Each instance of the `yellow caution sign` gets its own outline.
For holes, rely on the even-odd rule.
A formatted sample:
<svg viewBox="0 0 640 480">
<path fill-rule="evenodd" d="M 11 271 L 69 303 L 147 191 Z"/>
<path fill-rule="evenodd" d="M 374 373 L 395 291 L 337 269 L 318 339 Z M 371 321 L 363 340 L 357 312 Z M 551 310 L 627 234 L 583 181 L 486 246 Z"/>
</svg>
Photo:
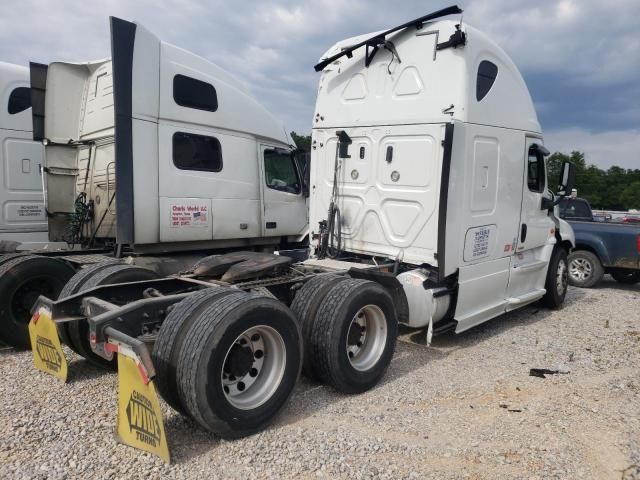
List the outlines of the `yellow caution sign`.
<svg viewBox="0 0 640 480">
<path fill-rule="evenodd" d="M 59 378 L 65 382 L 67 381 L 68 368 L 66 359 L 62 350 L 56 325 L 52 320 L 50 311 L 46 307 L 41 307 L 33 316 L 30 321 L 28 328 L 31 342 L 35 368 Z"/>
<path fill-rule="evenodd" d="M 118 353 L 118 379 L 119 387 L 117 435 L 124 444 L 149 452 L 158 456 L 169 463 L 170 457 L 163 422 L 163 418 L 158 399 L 153 382 L 149 380 L 141 363 L 133 352 L 126 350 L 124 346 L 119 346 Z"/>
</svg>

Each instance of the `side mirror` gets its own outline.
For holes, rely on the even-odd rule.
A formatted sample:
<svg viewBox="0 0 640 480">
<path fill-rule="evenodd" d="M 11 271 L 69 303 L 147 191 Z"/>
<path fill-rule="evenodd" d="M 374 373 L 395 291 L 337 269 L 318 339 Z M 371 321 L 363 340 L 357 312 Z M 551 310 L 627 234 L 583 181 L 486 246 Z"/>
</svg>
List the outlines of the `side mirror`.
<svg viewBox="0 0 640 480">
<path fill-rule="evenodd" d="M 554 206 L 555 205 L 554 201 L 549 198 L 545 197 L 542 197 L 541 202 L 541 210 L 551 210 Z"/>
<path fill-rule="evenodd" d="M 574 164 L 568 161 L 564 161 L 562 167 L 560 177 L 558 184 L 559 188 L 558 195 L 562 197 L 570 195 L 572 190 L 575 186 L 576 170 Z"/>
</svg>

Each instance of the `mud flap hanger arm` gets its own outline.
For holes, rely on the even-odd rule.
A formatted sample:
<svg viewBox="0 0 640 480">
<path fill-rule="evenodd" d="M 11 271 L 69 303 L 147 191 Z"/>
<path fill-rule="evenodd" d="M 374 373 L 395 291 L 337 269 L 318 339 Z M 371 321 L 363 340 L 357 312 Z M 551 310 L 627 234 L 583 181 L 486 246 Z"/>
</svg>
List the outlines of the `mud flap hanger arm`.
<svg viewBox="0 0 640 480">
<path fill-rule="evenodd" d="M 398 31 L 414 26 L 417 28 L 422 28 L 423 23 L 432 20 L 445 16 L 453 14 L 459 14 L 464 11 L 456 5 L 454 5 L 423 16 L 390 29 L 375 36 L 367 39 L 355 45 L 345 48 L 340 52 L 325 59 L 314 66 L 315 72 L 320 72 L 327 66 L 336 60 L 344 56 L 351 58 L 354 51 L 364 46 L 366 47 L 366 57 L 365 62 L 368 67 L 380 45 L 387 46 L 386 37 L 389 35 Z M 371 52 L 368 48 L 372 48 Z M 394 53 L 394 49 L 390 52 Z"/>
<path fill-rule="evenodd" d="M 142 364 L 146 372 L 145 372 L 148 379 L 153 379 L 155 376 L 155 371 L 149 350 L 144 342 L 136 338 L 134 338 L 112 327 L 107 327 L 105 330 L 105 335 L 109 338 L 108 342 L 109 348 L 116 352 L 120 349 L 121 346 L 125 346 L 135 354 Z"/>
</svg>

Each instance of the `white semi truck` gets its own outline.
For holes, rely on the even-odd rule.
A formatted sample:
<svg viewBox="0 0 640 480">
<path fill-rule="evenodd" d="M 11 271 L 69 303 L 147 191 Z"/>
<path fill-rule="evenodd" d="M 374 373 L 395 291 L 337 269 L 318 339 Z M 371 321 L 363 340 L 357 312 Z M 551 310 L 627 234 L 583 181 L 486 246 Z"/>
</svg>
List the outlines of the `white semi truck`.
<svg viewBox="0 0 640 480">
<path fill-rule="evenodd" d="M 40 169 L 44 164 L 44 150 L 40 142 L 35 142 L 32 138 L 31 93 L 29 81 L 29 69 L 23 66 L 0 62 L 0 252 L 12 252 L 19 248 L 39 248 L 47 244 L 47 223 L 43 199 L 42 180 Z"/>
<path fill-rule="evenodd" d="M 458 332 L 538 300 L 552 309 L 563 305 L 567 283 L 567 252 L 574 246 L 571 228 L 558 218 L 556 203 L 573 185 L 573 165 L 564 164 L 561 179 L 547 180 L 542 134 L 528 90 L 515 65 L 503 51 L 477 29 L 439 18 L 462 11 L 452 6 L 389 30 L 343 40 L 329 49 L 315 69 L 321 73 L 313 125 L 309 207 L 312 236 L 310 258 L 301 262 L 275 254 L 238 252 L 204 258 L 182 274 L 106 285 L 89 269 L 80 272 L 67 285 L 59 300 L 39 297 L 30 326 L 38 368 L 65 378 L 67 368 L 57 335 L 73 338 L 84 354 L 107 363 L 118 358 L 120 385 L 118 433 L 127 443 L 156 452 L 165 437 L 154 387 L 171 406 L 222 437 L 246 436 L 263 428 L 285 404 L 301 371 L 344 393 L 362 392 L 377 385 L 392 357 L 399 323 L 426 330 L 428 336 L 452 329 Z M 125 240 L 176 241 L 196 230 L 193 216 L 185 225 L 172 226 L 174 207 L 202 207 L 205 194 L 226 186 L 189 175 L 192 196 L 183 194 L 183 172 L 172 165 L 170 144 L 154 151 L 164 128 L 174 143 L 184 129 L 169 80 L 185 70 L 172 68 L 187 53 L 161 45 L 141 26 L 112 19 L 112 35 L 118 201 L 114 219 Z M 236 195 L 226 206 L 225 228 L 243 228 L 253 192 L 233 190 Z M 302 187 L 283 173 L 274 180 L 264 173 L 262 191 L 292 199 Z M 279 200 L 272 222 L 307 220 L 302 206 Z M 76 131 L 58 135 L 57 145 L 46 147 L 58 149 L 62 168 L 73 168 L 73 151 L 61 141 Z M 209 87 L 191 87 L 198 95 L 188 102 L 214 109 Z M 253 131 L 261 139 L 248 141 L 246 147 L 263 158 L 262 137 L 280 138 L 275 131 Z M 245 132 L 256 117 L 240 109 L 227 118 Z M 154 421 L 144 424 L 131 420 L 131 408 L 144 403 Z M 159 89 L 142 88 L 140 79 L 160 71 Z M 283 136 L 281 142 L 269 141 L 265 147 L 275 155 L 288 143 Z M 47 130 L 57 129 L 55 119 L 46 114 Z M 265 223 L 253 226 L 257 235 L 266 235 Z M 146 163 L 131 162 L 132 153 L 148 159 Z M 138 222 L 140 205 L 150 217 Z M 218 92 L 224 91 L 213 78 L 209 81 Z M 99 72 L 87 90 L 94 92 Z M 155 157 L 162 159 L 157 174 Z M 234 143 L 245 137 L 234 133 Z M 51 67 L 49 73 L 68 69 Z"/>
</svg>

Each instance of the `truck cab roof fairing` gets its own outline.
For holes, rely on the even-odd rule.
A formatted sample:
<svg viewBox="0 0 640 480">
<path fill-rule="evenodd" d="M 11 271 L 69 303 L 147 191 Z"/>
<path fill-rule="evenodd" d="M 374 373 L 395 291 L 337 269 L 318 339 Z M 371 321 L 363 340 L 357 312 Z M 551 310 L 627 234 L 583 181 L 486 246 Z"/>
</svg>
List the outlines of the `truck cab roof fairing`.
<svg viewBox="0 0 640 480">
<path fill-rule="evenodd" d="M 426 23 L 420 31 L 408 28 L 396 32 L 390 37 L 401 60 L 397 62 L 393 53 L 381 50 L 370 65 L 366 67 L 366 53 L 363 48 L 352 51 L 351 56 L 343 55 L 325 68 L 320 76 L 313 128 L 341 128 L 380 125 L 434 123 L 458 121 L 513 128 L 537 133 L 541 130 L 529 91 L 519 71 L 507 54 L 487 36 L 468 24 L 460 27 L 456 20 L 438 20 Z M 479 66 L 485 60 L 497 65 L 497 77 L 487 93 L 479 102 L 475 95 Z M 376 32 L 349 38 L 335 43 L 321 58 L 331 57 L 349 47 L 382 34 Z M 466 35 L 467 43 L 456 48 L 437 49 L 443 40 L 452 37 L 459 29 Z M 432 50 L 433 56 L 424 53 Z"/>
</svg>

